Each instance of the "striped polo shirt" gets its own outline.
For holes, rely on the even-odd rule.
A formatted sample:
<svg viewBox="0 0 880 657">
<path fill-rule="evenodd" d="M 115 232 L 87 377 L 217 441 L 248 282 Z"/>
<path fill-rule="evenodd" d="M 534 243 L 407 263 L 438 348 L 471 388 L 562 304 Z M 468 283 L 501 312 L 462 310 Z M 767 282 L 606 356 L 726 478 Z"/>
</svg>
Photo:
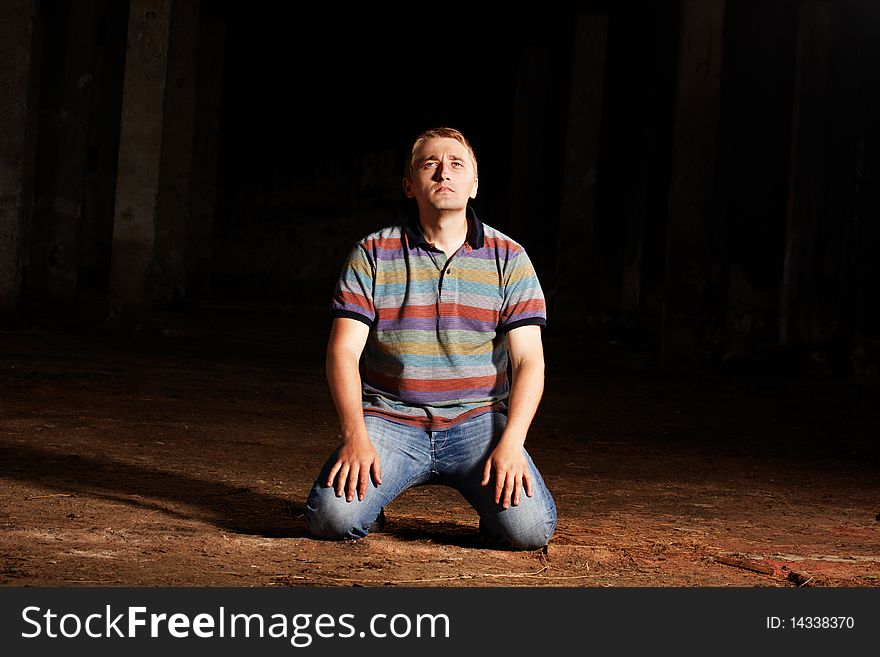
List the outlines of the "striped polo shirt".
<svg viewBox="0 0 880 657">
<path fill-rule="evenodd" d="M 357 243 L 345 263 L 334 294 L 331 315 L 359 320 L 371 327 L 360 363 L 364 413 L 439 432 L 481 413 L 498 410 L 504 412 L 509 394 L 507 332 L 522 325 L 546 325 L 546 304 L 536 273 L 523 247 L 505 235 L 480 221 L 471 207 L 467 208 L 468 228 L 466 242 L 450 257 L 426 241 L 417 217 L 370 234 Z"/>
</svg>

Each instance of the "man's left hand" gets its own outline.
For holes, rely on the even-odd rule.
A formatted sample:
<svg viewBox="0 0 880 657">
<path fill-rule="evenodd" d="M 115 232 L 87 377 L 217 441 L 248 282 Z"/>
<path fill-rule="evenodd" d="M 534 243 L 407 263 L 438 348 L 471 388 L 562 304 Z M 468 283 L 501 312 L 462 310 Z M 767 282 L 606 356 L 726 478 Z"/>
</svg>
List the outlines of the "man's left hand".
<svg viewBox="0 0 880 657">
<path fill-rule="evenodd" d="M 495 485 L 495 504 L 501 504 L 506 509 L 512 504 L 516 507 L 520 502 L 520 491 L 524 489 L 527 496 L 532 497 L 532 481 L 523 447 L 514 441 L 505 441 L 503 437 L 485 463 L 483 479 L 480 484 L 485 487 L 489 482 L 494 471 Z"/>
</svg>

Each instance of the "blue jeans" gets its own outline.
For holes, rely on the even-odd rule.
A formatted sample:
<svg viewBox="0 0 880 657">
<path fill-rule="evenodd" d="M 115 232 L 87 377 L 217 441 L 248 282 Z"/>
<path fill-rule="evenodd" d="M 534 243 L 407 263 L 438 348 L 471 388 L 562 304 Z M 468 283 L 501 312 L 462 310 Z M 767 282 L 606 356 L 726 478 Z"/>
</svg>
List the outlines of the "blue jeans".
<svg viewBox="0 0 880 657">
<path fill-rule="evenodd" d="M 370 415 L 365 416 L 367 431 L 381 461 L 382 483 L 379 487 L 371 481 L 363 500 L 346 501 L 345 495 L 337 498 L 334 487 L 326 487 L 326 480 L 338 454 L 338 448 L 324 465 L 309 495 L 305 515 L 313 536 L 331 539 L 360 538 L 366 535 L 386 505 L 410 487 L 429 484 L 441 484 L 457 489 L 480 515 L 480 530 L 495 540 L 517 549 L 536 549 L 546 545 L 556 526 L 556 509 L 554 501 L 530 456 L 525 453 L 532 480 L 532 497 L 521 492 L 519 505 L 505 509 L 494 501 L 495 488 L 494 476 L 486 486 L 481 485 L 485 463 L 506 425 L 506 414 L 487 411 L 445 431 L 428 431 Z"/>
</svg>

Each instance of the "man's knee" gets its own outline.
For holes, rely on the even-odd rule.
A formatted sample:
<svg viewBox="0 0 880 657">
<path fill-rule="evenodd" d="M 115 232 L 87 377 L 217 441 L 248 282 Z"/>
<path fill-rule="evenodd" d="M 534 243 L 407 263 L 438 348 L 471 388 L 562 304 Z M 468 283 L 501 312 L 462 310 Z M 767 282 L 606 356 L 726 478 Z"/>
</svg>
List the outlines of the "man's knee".
<svg viewBox="0 0 880 657">
<path fill-rule="evenodd" d="M 311 495 L 306 505 L 305 517 L 311 533 L 317 538 L 332 540 L 353 539 L 361 538 L 367 535 L 375 519 L 374 514 L 368 506 L 358 501 L 346 502 L 344 498 L 336 498 L 331 489 L 329 494 L 322 495 L 318 493 Z"/>
<path fill-rule="evenodd" d="M 548 543 L 555 529 L 556 523 L 555 519 L 548 519 L 547 521 L 535 525 L 528 529 L 518 528 L 510 528 L 505 533 L 504 540 L 511 549 L 518 550 L 535 550 L 545 547 Z"/>
<path fill-rule="evenodd" d="M 548 544 L 554 528 L 552 527 L 547 527 L 543 528 L 537 528 L 531 532 L 512 534 L 508 539 L 511 548 L 517 550 L 534 550 L 543 548 Z"/>
<path fill-rule="evenodd" d="M 533 513 L 525 514 L 509 513 L 509 509 L 492 518 L 482 518 L 480 524 L 481 530 L 492 537 L 506 547 L 516 550 L 533 550 L 543 548 L 548 544 L 557 524 L 555 506 L 551 504 L 545 513 L 537 515 Z"/>
<path fill-rule="evenodd" d="M 357 534 L 357 528 L 343 518 L 335 517 L 331 514 L 314 511 L 307 509 L 305 514 L 311 534 L 316 538 L 332 540 L 340 540 L 350 538 L 359 538 L 363 536 Z"/>
</svg>

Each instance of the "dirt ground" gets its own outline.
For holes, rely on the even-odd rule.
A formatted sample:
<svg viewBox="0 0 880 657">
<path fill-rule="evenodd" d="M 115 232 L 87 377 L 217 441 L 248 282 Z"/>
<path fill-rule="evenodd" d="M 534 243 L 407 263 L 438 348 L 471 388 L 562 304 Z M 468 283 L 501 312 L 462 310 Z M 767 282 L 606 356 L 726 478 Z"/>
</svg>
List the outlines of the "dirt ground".
<svg viewBox="0 0 880 657">
<path fill-rule="evenodd" d="M 546 551 L 514 552 L 485 549 L 477 539 L 477 516 L 454 490 L 432 486 L 410 490 L 387 508 L 388 525 L 361 541 L 325 542 L 308 537 L 302 507 L 315 474 L 338 440 L 337 422 L 323 377 L 323 350 L 329 326 L 324 306 L 298 308 L 217 308 L 160 316 L 162 333 L 127 343 L 95 330 L 38 329 L 0 334 L 0 584 L 10 586 L 64 585 L 335 586 L 870 586 L 880 585 L 880 407 L 877 389 L 823 378 L 674 373 L 658 368 L 648 356 L 619 339 L 580 344 L 547 335 L 548 385 L 527 445 L 558 504 L 559 526 Z"/>
</svg>

